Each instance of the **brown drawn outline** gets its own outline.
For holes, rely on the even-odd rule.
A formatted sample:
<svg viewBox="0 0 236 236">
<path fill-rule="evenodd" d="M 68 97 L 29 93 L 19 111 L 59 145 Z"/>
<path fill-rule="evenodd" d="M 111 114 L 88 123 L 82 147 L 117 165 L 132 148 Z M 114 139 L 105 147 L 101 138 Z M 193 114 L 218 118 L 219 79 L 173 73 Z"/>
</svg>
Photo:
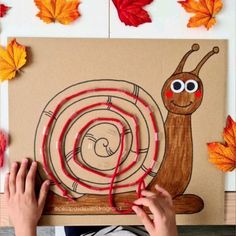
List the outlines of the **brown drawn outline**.
<svg viewBox="0 0 236 236">
<path fill-rule="evenodd" d="M 191 214 L 199 212 L 204 208 L 204 202 L 199 196 L 192 194 L 184 194 L 185 191 L 190 181 L 192 173 L 193 157 L 193 145 L 191 123 L 191 116 L 198 108 L 201 104 L 203 96 L 203 83 L 199 77 L 199 73 L 202 67 L 211 56 L 219 52 L 219 47 L 214 47 L 210 52 L 206 54 L 193 71 L 189 72 L 183 72 L 184 65 L 189 56 L 200 48 L 198 44 L 193 44 L 191 49 L 184 55 L 174 73 L 167 79 L 162 88 L 162 99 L 165 106 L 168 111 L 167 117 L 164 125 L 166 142 L 164 158 L 157 175 L 147 187 L 148 190 L 155 191 L 154 184 L 158 184 L 167 190 L 171 195 L 173 199 L 175 210 L 177 214 Z M 73 202 L 58 195 L 50 191 L 44 212 L 45 215 L 116 215 L 109 205 L 108 195 L 85 195 L 77 199 Z M 136 192 L 114 194 L 114 201 L 117 207 L 121 210 L 127 209 L 127 199 L 131 202 L 137 198 Z M 196 97 L 195 92 L 189 92 L 196 84 L 202 96 Z M 180 86 L 186 86 L 186 82 L 190 80 L 194 81 L 187 91 Z M 167 96 L 168 91 L 172 96 Z M 175 92 L 171 91 L 174 87 Z M 182 144 L 177 146 L 178 142 Z"/>
</svg>

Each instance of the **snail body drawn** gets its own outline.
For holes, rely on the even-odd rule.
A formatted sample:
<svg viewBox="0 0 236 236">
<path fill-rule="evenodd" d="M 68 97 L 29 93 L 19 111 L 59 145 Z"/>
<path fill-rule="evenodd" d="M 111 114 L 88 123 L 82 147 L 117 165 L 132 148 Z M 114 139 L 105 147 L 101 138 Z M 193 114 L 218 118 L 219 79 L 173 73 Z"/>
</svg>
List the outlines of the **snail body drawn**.
<svg viewBox="0 0 236 236">
<path fill-rule="evenodd" d="M 199 44 L 193 44 L 191 50 L 186 53 L 180 62 L 173 75 L 168 79 L 166 81 L 162 89 L 162 98 L 165 106 L 168 111 L 167 117 L 165 123 L 166 140 L 165 155 L 161 166 L 156 178 L 153 181 L 154 184 L 156 182 L 165 188 L 172 196 L 174 203 L 185 204 L 189 203 L 190 209 L 180 213 L 190 213 L 197 212 L 203 209 L 204 203 L 200 197 L 192 194 L 183 194 L 185 191 L 190 181 L 192 173 L 193 157 L 193 145 L 191 125 L 191 116 L 198 108 L 201 104 L 203 97 L 203 84 L 199 76 L 199 72 L 206 61 L 213 55 L 219 53 L 219 48 L 215 47 L 202 59 L 193 71 L 189 72 L 182 72 L 186 61 L 190 54 L 199 50 Z M 153 190 L 153 185 L 149 188 Z"/>
<path fill-rule="evenodd" d="M 56 195 L 77 198 L 77 202 L 107 205 L 107 194 L 111 197 L 115 192 L 114 199 L 109 198 L 112 205 L 113 200 L 121 205 L 126 199 L 134 200 L 137 196 L 136 192 L 145 187 L 150 190 L 155 191 L 154 187 L 156 183 L 165 188 L 172 195 L 177 213 L 195 213 L 201 211 L 204 206 L 203 200 L 197 195 L 184 193 L 191 179 L 193 160 L 193 146 L 191 124 L 191 116 L 201 104 L 203 97 L 203 84 L 199 76 L 199 72 L 206 61 L 213 55 L 219 52 L 219 48 L 215 47 L 202 59 L 192 72 L 183 72 L 184 65 L 190 54 L 199 50 L 199 44 L 193 44 L 191 50 L 184 55 L 172 76 L 165 81 L 161 94 L 164 105 L 168 112 L 165 122 L 163 122 L 161 111 L 153 98 L 142 88 L 135 84 L 126 81 L 104 80 L 87 81 L 71 86 L 59 93 L 49 101 L 42 113 L 38 124 L 35 136 L 35 159 L 44 164 L 39 173 L 41 178 L 51 178 L 53 184 L 51 189 Z M 107 213 L 100 210 L 100 214 Z M 161 139 L 159 134 L 163 134 Z"/>
</svg>

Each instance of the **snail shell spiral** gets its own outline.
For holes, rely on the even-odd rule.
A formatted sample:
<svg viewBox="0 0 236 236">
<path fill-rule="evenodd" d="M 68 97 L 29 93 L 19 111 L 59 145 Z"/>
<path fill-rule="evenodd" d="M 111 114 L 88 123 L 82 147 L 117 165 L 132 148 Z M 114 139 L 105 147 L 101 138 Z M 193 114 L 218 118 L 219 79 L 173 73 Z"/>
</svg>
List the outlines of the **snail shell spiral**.
<svg viewBox="0 0 236 236">
<path fill-rule="evenodd" d="M 88 81 L 76 84 L 69 87 L 59 93 L 50 100 L 44 109 L 40 117 L 36 132 L 34 149 L 35 153 L 35 160 L 43 164 L 44 168 L 39 168 L 40 177 L 43 179 L 50 177 L 60 185 L 61 189 L 58 188 L 57 184 L 51 186 L 51 190 L 57 194 L 63 196 L 63 189 L 74 197 L 79 197 L 85 194 L 108 194 L 111 178 L 118 163 L 119 169 L 114 184 L 114 188 L 116 193 L 128 192 L 137 190 L 136 180 L 145 174 L 148 168 L 152 167 L 151 171 L 144 179 L 146 187 L 157 173 L 164 155 L 164 129 L 163 120 L 159 108 L 153 98 L 143 89 L 135 84 L 126 81 L 106 80 L 96 80 L 94 81 Z M 152 161 L 157 158 L 156 162 Z"/>
</svg>

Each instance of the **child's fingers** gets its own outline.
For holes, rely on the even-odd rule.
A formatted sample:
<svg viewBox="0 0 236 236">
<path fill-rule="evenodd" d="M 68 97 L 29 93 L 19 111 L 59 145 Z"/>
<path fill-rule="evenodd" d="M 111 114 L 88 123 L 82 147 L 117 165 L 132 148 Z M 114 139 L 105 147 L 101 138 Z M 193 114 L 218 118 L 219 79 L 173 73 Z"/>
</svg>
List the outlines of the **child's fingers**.
<svg viewBox="0 0 236 236">
<path fill-rule="evenodd" d="M 159 192 L 165 197 L 166 197 L 166 198 L 170 204 L 171 205 L 173 205 L 172 197 L 171 196 L 168 191 L 167 191 L 159 186 L 160 185 L 155 185 L 155 189 Z"/>
<path fill-rule="evenodd" d="M 18 191 L 22 193 L 25 191 L 25 180 L 27 172 L 28 160 L 29 159 L 24 159 L 21 164 L 18 172 L 16 178 L 16 189 L 17 193 Z"/>
<path fill-rule="evenodd" d="M 145 198 L 140 198 L 134 201 L 134 204 L 141 205 L 148 207 L 154 216 L 154 217 L 159 215 L 163 215 L 164 211 L 160 205 L 155 199 L 151 198 L 147 198 L 143 197 Z"/>
<path fill-rule="evenodd" d="M 155 201 L 156 205 L 158 202 L 158 204 L 163 210 L 163 215 L 167 214 L 168 212 L 172 207 L 171 205 L 170 207 L 170 204 L 167 198 L 162 196 L 156 196 Z"/>
<path fill-rule="evenodd" d="M 152 221 L 148 215 L 146 214 L 144 210 L 137 206 L 133 206 L 132 208 L 137 215 L 140 219 L 145 227 L 149 234 L 151 235 L 155 228 L 154 229 L 154 225 Z"/>
<path fill-rule="evenodd" d="M 45 181 L 44 181 L 41 187 L 39 195 L 38 204 L 38 205 L 40 212 L 42 212 L 46 201 L 47 195 L 49 188 L 50 182 L 51 181 L 47 180 Z"/>
<path fill-rule="evenodd" d="M 37 169 L 37 162 L 33 162 L 30 167 L 29 171 L 27 175 L 26 180 L 25 192 L 27 192 L 29 194 L 34 194 L 35 192 L 35 181 Z"/>
<path fill-rule="evenodd" d="M 168 208 L 169 208 L 169 205 L 172 204 L 172 200 L 167 196 L 168 192 L 164 191 L 163 192 L 157 191 L 157 193 L 152 192 L 150 191 L 144 190 L 140 193 L 145 197 L 150 198 L 154 198 L 157 203 L 157 200 L 160 206 L 161 206 L 164 211 Z"/>
<path fill-rule="evenodd" d="M 8 201 L 10 197 L 9 182 L 9 172 L 5 177 L 5 178 L 4 193 L 7 200 Z"/>
<path fill-rule="evenodd" d="M 18 166 L 18 164 L 19 163 L 16 162 L 12 163 L 10 173 L 9 179 L 9 183 L 10 195 L 14 194 L 16 191 L 16 178 Z"/>
<path fill-rule="evenodd" d="M 143 190 L 141 193 L 141 195 L 147 197 L 151 197 L 156 196 L 156 194 L 152 192 L 147 190 Z"/>
</svg>

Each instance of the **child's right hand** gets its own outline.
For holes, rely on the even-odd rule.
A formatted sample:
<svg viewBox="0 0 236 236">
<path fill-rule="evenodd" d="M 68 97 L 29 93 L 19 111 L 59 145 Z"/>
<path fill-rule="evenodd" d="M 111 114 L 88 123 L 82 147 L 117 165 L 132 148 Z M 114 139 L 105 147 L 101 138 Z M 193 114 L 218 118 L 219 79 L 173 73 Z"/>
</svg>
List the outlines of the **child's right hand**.
<svg viewBox="0 0 236 236">
<path fill-rule="evenodd" d="M 167 191 L 157 185 L 155 185 L 156 193 L 145 190 L 142 191 L 142 197 L 133 202 L 137 206 L 133 206 L 132 208 L 140 219 L 144 225 L 150 236 L 176 236 L 178 235 L 177 231 L 174 208 L 171 196 Z M 153 215 L 153 220 L 149 217 L 143 209 L 138 206 L 145 206 L 149 208 Z"/>
</svg>

